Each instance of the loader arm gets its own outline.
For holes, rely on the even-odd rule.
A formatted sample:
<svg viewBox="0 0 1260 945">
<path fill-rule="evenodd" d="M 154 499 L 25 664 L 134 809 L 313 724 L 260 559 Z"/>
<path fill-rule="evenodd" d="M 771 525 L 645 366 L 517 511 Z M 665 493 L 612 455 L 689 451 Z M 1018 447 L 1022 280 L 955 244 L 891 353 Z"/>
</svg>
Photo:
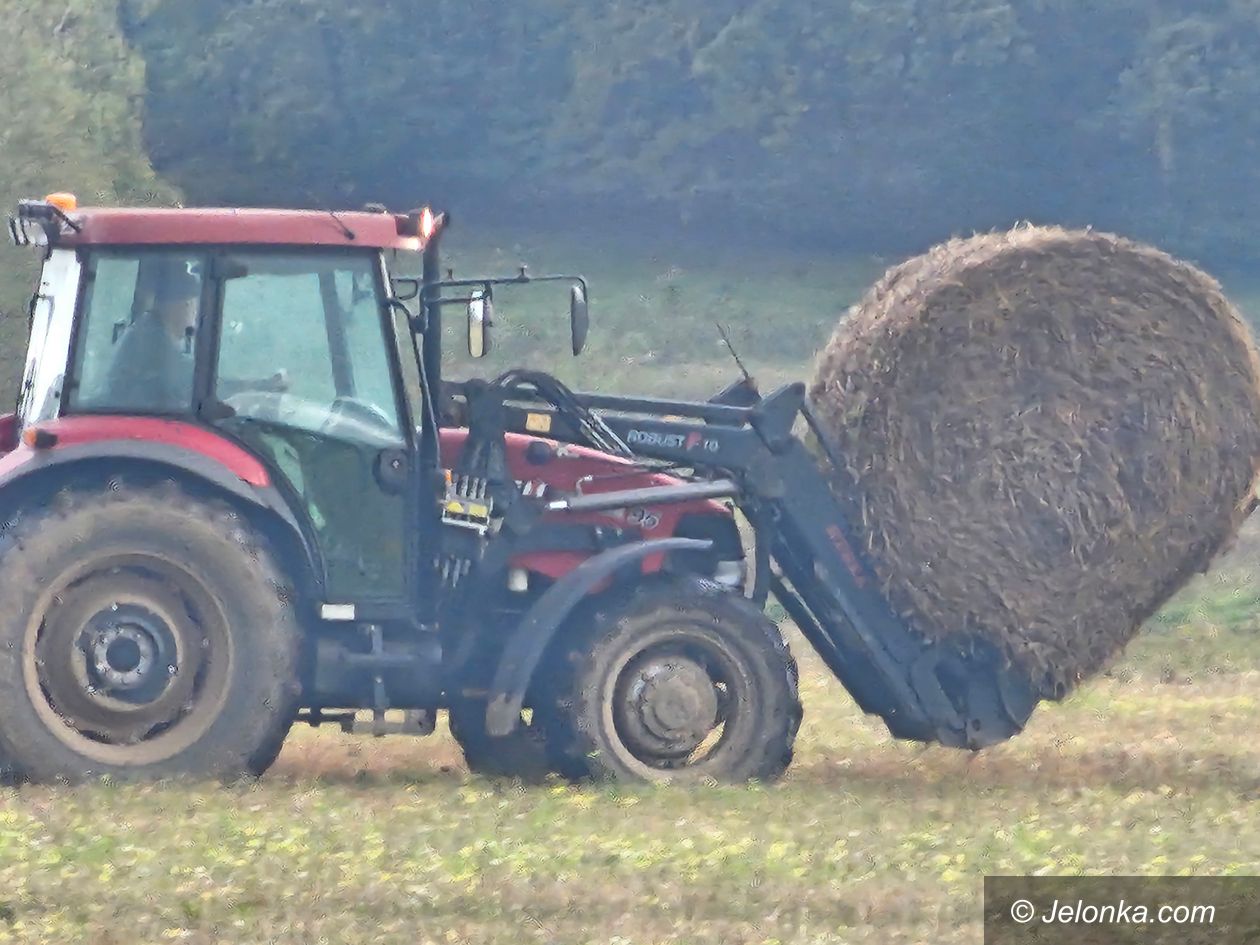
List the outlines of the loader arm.
<svg viewBox="0 0 1260 945">
<path fill-rule="evenodd" d="M 733 500 L 756 529 L 758 573 L 754 582 L 774 594 L 814 648 L 864 711 L 882 717 L 894 737 L 974 749 L 1000 742 L 1021 731 L 1038 700 L 1028 680 L 984 640 L 946 644 L 929 641 L 893 613 L 828 484 L 829 449 L 817 457 L 793 431 L 799 419 L 808 416 L 803 385 L 798 382 L 747 405 L 577 394 L 575 398 L 640 458 L 694 470 L 695 485 L 708 484 Z M 514 390 L 507 395 L 506 429 L 522 432 L 546 428 L 552 438 L 581 443 L 583 431 L 557 406 L 530 400 L 534 393 Z M 620 501 L 628 508 L 643 500 L 630 489 L 622 493 L 599 491 L 602 506 Z M 553 502 L 553 512 L 566 511 L 562 497 Z M 461 385 L 450 385 L 456 399 Z"/>
</svg>

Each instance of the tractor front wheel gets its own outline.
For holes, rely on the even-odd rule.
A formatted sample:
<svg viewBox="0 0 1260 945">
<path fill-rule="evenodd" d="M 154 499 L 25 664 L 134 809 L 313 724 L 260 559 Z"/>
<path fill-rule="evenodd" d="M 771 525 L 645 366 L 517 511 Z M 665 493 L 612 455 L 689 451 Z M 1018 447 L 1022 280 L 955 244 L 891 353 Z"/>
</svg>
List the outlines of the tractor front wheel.
<svg viewBox="0 0 1260 945">
<path fill-rule="evenodd" d="M 0 546 L 0 754 L 16 777 L 36 781 L 79 781 L 90 778 L 234 777 L 262 772 L 276 757 L 295 713 L 299 690 L 299 628 L 287 579 L 248 522 L 224 505 L 197 500 L 174 488 L 132 488 L 115 482 L 107 492 L 63 492 L 49 508 L 24 513 Z"/>
<path fill-rule="evenodd" d="M 702 579 L 682 579 L 643 588 L 613 599 L 567 637 L 567 666 L 563 668 L 552 747 L 567 777 L 637 781 L 719 781 L 774 780 L 788 766 L 802 713 L 798 697 L 796 665 L 776 626 L 744 597 Z"/>
<path fill-rule="evenodd" d="M 449 708 L 448 717 L 451 732 L 463 752 L 467 766 L 472 773 L 493 778 L 515 778 L 527 782 L 539 782 L 545 779 L 552 767 L 549 759 L 544 728 L 541 722 L 532 712 L 524 713 L 516 729 L 506 736 L 494 737 L 486 731 L 486 702 L 478 698 L 455 701 Z"/>
</svg>

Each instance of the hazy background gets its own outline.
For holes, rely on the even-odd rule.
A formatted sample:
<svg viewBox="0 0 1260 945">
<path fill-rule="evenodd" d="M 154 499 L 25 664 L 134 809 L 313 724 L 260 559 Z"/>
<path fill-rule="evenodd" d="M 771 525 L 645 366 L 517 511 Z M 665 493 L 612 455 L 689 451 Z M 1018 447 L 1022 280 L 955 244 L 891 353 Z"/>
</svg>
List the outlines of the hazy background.
<svg viewBox="0 0 1260 945">
<path fill-rule="evenodd" d="M 502 292 L 496 366 L 519 361 L 554 369 L 581 386 L 680 394 L 709 393 L 733 372 L 712 323 L 723 321 L 755 371 L 771 380 L 799 377 L 842 311 L 888 264 L 948 236 L 1030 220 L 1105 227 L 1160 244 L 1214 270 L 1248 311 L 1260 312 L 1256 146 L 1260 121 L 1260 0 L 1175 3 L 1152 0 L 263 0 L 0 0 L 0 205 L 66 188 L 88 203 L 255 203 L 354 208 L 371 199 L 403 210 L 428 201 L 452 211 L 451 259 L 457 271 L 582 270 L 593 280 L 591 351 L 577 362 L 565 356 L 562 289 Z M 369 740 L 300 726 L 271 772 L 257 784 L 0 788 L 0 939 L 36 943 L 224 942 L 469 943 L 919 943 L 976 944 L 983 874 L 1260 874 L 1260 519 L 1253 518 L 1233 557 L 1190 584 L 1102 677 L 1036 714 L 1024 735 L 977 755 L 897 742 L 858 709 L 790 627 L 806 710 L 795 762 L 782 786 L 679 789 L 507 785 L 469 776 L 451 738 Z M 0 390 L 11 391 L 22 350 L 34 255 L 0 247 Z M 286 342 L 297 327 L 278 310 L 274 329 Z"/>
<path fill-rule="evenodd" d="M 564 296 L 542 290 L 500 296 L 500 363 L 528 359 L 591 386 L 703 393 L 727 370 L 712 322 L 722 320 L 762 374 L 795 378 L 843 309 L 886 264 L 948 236 L 1030 220 L 1102 227 L 1155 242 L 1216 271 L 1248 308 L 1260 203 L 1255 148 L 1260 126 L 1260 0 L 1217 3 L 1138 0 L 891 0 L 820 3 L 803 0 L 610 0 L 425 0 L 2 0 L 10 41 L 0 62 L 0 201 L 70 188 L 86 202 L 271 204 L 346 208 L 377 200 L 403 210 L 428 201 L 452 211 L 451 259 L 462 274 L 485 268 L 581 269 L 594 279 L 592 354 L 574 365 L 561 358 Z M 30 278 L 26 255 L 0 253 L 0 384 L 11 390 Z"/>
</svg>

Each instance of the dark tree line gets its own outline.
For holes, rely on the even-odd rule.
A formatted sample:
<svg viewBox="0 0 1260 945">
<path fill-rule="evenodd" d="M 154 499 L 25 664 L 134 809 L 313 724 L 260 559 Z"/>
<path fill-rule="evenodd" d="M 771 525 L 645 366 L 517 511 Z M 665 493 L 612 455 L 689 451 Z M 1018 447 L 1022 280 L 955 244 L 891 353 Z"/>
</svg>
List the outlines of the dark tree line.
<svg viewBox="0 0 1260 945">
<path fill-rule="evenodd" d="M 349 205 L 375 199 L 408 206 L 426 200 L 490 215 L 552 210 L 542 225 L 560 226 L 573 207 L 639 208 L 646 220 L 690 221 L 702 234 L 760 231 L 848 250 L 895 252 L 921 248 L 939 237 L 1028 219 L 1100 226 L 1143 237 L 1219 265 L 1250 262 L 1259 208 L 1260 0 L 805 0 L 238 0 L 15 0 L 8 12 L 9 51 L 0 64 L 5 199 L 64 186 L 107 200 Z M 21 279 L 0 265 L 0 307 L 11 311 Z"/>
<path fill-rule="evenodd" d="M 487 0 L 147 0 L 123 5 L 125 31 L 147 64 L 146 129 L 153 162 L 195 200 L 276 198 L 306 203 L 431 197 L 486 205 L 640 204 L 702 220 L 773 219 L 783 231 L 848 247 L 897 250 L 946 234 L 1031 218 L 1107 226 L 1215 258 L 1248 258 L 1257 198 L 1253 145 L 1260 129 L 1260 1 L 1156 2 L 1145 0 L 845 0 L 827 4 L 802 0 L 523 0 L 510 4 Z"/>
</svg>

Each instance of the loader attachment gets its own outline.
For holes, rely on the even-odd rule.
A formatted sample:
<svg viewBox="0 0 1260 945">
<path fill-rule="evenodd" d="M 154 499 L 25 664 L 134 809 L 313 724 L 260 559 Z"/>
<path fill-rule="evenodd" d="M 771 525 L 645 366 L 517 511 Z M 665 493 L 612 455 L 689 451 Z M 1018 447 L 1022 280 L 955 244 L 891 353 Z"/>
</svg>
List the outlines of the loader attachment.
<svg viewBox="0 0 1260 945">
<path fill-rule="evenodd" d="M 708 403 L 567 393 L 564 398 L 540 397 L 539 386 L 505 384 L 505 427 L 518 433 L 538 428 L 539 411 L 548 413 L 546 428 L 554 438 L 582 444 L 593 416 L 608 434 L 628 445 L 637 461 L 667 463 L 674 474 L 686 467 L 697 482 L 720 482 L 754 528 L 755 578 L 750 595 L 761 604 L 771 592 L 862 709 L 883 719 L 894 737 L 976 750 L 1020 733 L 1040 698 L 1032 683 L 987 642 L 977 639 L 942 643 L 929 641 L 893 612 L 831 492 L 828 464 L 839 460 L 816 429 L 820 449 L 811 452 L 793 430 L 801 419 L 816 427 L 805 403 L 804 384 L 791 384 L 765 398 L 730 389 Z M 601 508 L 616 507 L 619 493 L 600 491 Z M 628 509 L 643 500 L 628 489 L 619 501 Z M 458 400 L 461 385 L 451 385 L 451 394 Z"/>
<path fill-rule="evenodd" d="M 893 613 L 846 529 L 841 513 L 807 450 L 797 441 L 781 460 L 798 486 L 775 501 L 779 517 L 770 552 L 773 561 L 772 592 L 822 658 L 864 711 L 882 717 L 895 737 L 976 750 L 1002 741 L 1020 732 L 1038 700 L 1027 679 L 984 640 L 951 645 L 929 642 Z"/>
</svg>

